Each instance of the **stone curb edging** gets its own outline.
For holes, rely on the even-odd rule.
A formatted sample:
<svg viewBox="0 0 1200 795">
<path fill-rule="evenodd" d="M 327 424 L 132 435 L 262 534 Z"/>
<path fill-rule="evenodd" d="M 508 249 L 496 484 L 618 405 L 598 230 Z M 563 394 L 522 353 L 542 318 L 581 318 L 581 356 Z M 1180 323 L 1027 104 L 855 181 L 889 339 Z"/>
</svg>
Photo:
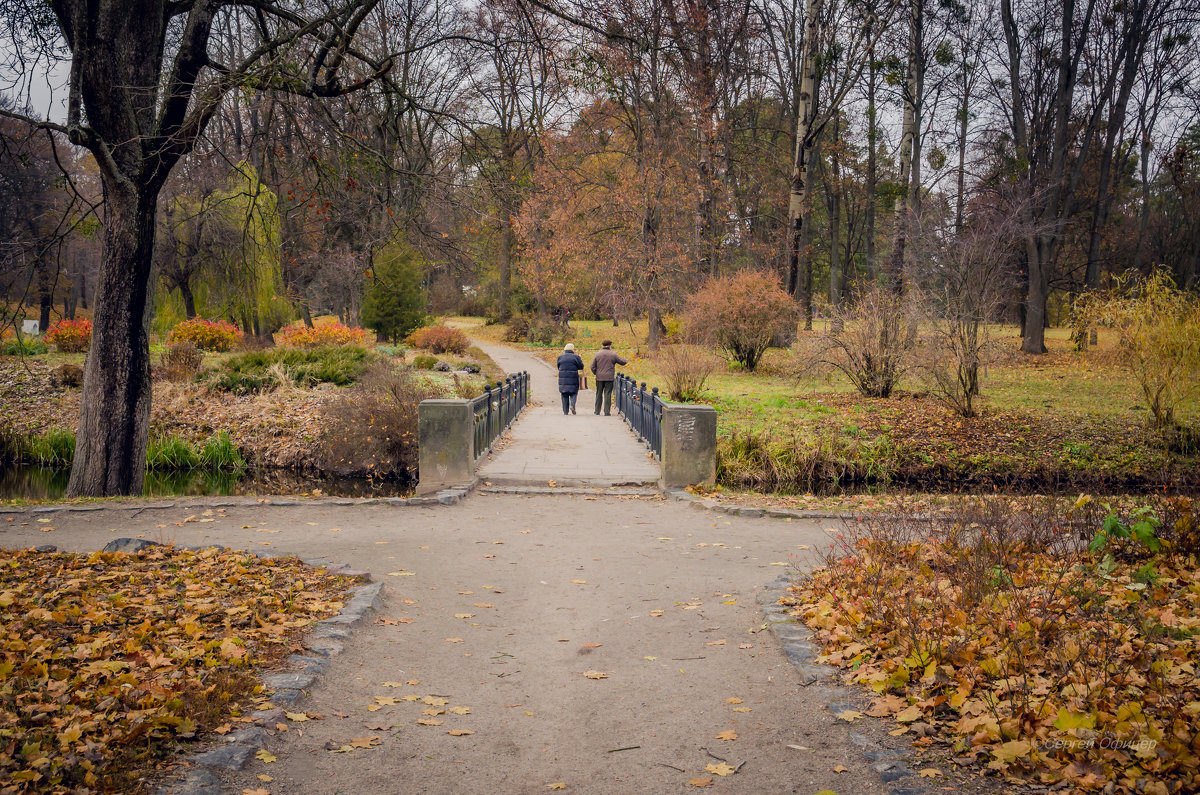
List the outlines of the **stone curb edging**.
<svg viewBox="0 0 1200 795">
<path fill-rule="evenodd" d="M 778 603 L 790 584 L 790 579 L 786 575 L 766 584 L 757 597 L 765 621 L 777 639 L 787 658 L 800 672 L 805 686 L 819 682 L 829 687 L 834 693 L 824 706 L 834 715 L 857 707 L 850 699 L 859 695 L 856 691 L 836 685 L 835 667 L 817 662 L 818 653 L 811 642 L 812 634 L 808 628 L 788 617 L 786 607 Z M 885 785 L 893 785 L 905 778 L 914 777 L 912 785 L 893 786 L 888 795 L 922 795 L 929 791 L 916 783 L 915 772 L 908 766 L 902 751 L 883 747 L 866 735 L 852 731 L 848 734 L 851 742 L 871 764 L 871 768 Z"/>
<path fill-rule="evenodd" d="M 733 505 L 726 505 L 716 500 L 694 495 L 682 489 L 670 489 L 665 492 L 666 498 L 687 503 L 693 508 L 751 518 L 762 517 L 793 519 L 831 519 L 836 520 L 857 518 L 860 514 L 848 512 L 813 511 Z"/>
<path fill-rule="evenodd" d="M 284 507 L 312 506 L 317 507 L 375 505 L 385 505 L 393 507 L 410 507 L 457 504 L 467 497 L 476 487 L 478 481 L 452 487 L 436 492 L 433 496 L 419 497 L 336 498 L 298 499 L 283 497 L 224 499 L 208 502 L 167 501 L 150 503 L 127 502 L 99 504 L 61 504 L 18 506 L 0 506 L 0 515 L 68 513 L 80 513 L 107 510 L 120 510 L 135 511 L 177 509 L 182 510 L 203 510 L 217 508 Z"/>
<path fill-rule="evenodd" d="M 662 492 L 656 489 L 625 487 L 591 487 L 563 486 L 559 487 L 537 486 L 481 486 L 476 490 L 482 494 L 552 495 L 557 496 L 625 496 L 648 497 L 662 497 Z"/>
<path fill-rule="evenodd" d="M 264 748 L 270 735 L 266 727 L 285 720 L 285 707 L 299 700 L 344 648 L 342 641 L 350 637 L 351 629 L 363 623 L 369 613 L 381 609 L 384 582 L 370 582 L 350 590 L 351 597 L 339 613 L 316 623 L 303 639 L 305 654 L 293 654 L 286 659 L 290 670 L 262 673 L 259 678 L 267 689 L 274 691 L 270 699 L 276 707 L 251 712 L 253 721 L 222 737 L 223 744 L 212 740 L 207 747 L 176 759 L 189 769 L 182 780 L 160 785 L 155 791 L 157 795 L 220 795 L 224 791 L 217 771 L 235 771 L 243 769 L 258 750 Z M 106 545 L 103 552 L 134 552 L 159 544 L 144 539 L 118 538 Z M 301 559 L 305 564 L 324 568 L 331 573 L 346 576 L 369 576 L 365 572 L 321 558 Z M 211 544 L 178 548 L 196 551 L 211 548 Z M 282 553 L 254 553 L 260 558 L 282 557 Z"/>
</svg>

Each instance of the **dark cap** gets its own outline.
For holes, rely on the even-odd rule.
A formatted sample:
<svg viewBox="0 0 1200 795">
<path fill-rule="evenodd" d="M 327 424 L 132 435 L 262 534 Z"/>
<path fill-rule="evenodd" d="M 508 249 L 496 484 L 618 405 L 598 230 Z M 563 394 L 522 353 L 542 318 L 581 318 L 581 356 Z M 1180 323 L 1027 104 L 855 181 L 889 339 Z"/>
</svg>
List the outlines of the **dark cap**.
<svg viewBox="0 0 1200 795">
<path fill-rule="evenodd" d="M 602 346 L 606 348 L 611 346 L 613 344 L 611 340 L 605 340 L 602 342 Z"/>
</svg>

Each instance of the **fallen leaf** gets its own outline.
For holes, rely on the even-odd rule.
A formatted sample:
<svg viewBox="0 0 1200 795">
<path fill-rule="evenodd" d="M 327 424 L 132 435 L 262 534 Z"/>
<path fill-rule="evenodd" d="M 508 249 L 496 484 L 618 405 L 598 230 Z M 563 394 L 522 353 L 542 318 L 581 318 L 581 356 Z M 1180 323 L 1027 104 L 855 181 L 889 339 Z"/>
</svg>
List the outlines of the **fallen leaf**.
<svg viewBox="0 0 1200 795">
<path fill-rule="evenodd" d="M 583 676 L 587 678 L 596 680 L 608 678 L 607 674 L 599 671 L 593 670 L 589 670 L 584 672 L 583 671 Z"/>
<path fill-rule="evenodd" d="M 306 713 L 294 712 L 285 712 L 285 716 L 290 720 L 294 722 L 304 722 L 310 720 Z"/>
<path fill-rule="evenodd" d="M 547 784 L 545 788 L 548 790 L 562 790 L 566 789 L 566 784 L 563 782 L 556 782 L 549 784 Z"/>
<path fill-rule="evenodd" d="M 718 776 L 724 777 L 732 775 L 736 772 L 735 768 L 723 762 L 707 764 L 705 768 L 706 772 L 712 773 Z"/>
<path fill-rule="evenodd" d="M 721 732 L 716 735 L 716 739 L 724 741 L 732 741 L 737 739 L 738 735 L 734 730 L 730 729 Z"/>
<path fill-rule="evenodd" d="M 839 713 L 835 716 L 840 720 L 852 723 L 864 717 L 863 713 L 853 710 L 845 710 Z"/>
<path fill-rule="evenodd" d="M 475 733 L 473 730 L 461 729 L 453 729 L 446 732 L 452 736 L 463 736 L 472 735 Z"/>
<path fill-rule="evenodd" d="M 919 771 L 919 776 L 923 778 L 935 778 L 942 775 L 942 770 L 935 768 L 926 768 Z"/>
<path fill-rule="evenodd" d="M 382 742 L 378 736 L 370 736 L 368 737 L 361 737 L 352 739 L 349 744 L 355 748 L 370 748 L 378 745 Z"/>
<path fill-rule="evenodd" d="M 587 584 L 587 580 L 578 579 L 574 579 L 570 581 L 574 584 Z"/>
<path fill-rule="evenodd" d="M 844 766 L 839 764 L 832 768 L 833 772 L 838 773 L 843 773 L 849 770 Z"/>
<path fill-rule="evenodd" d="M 434 718 L 428 717 L 418 718 L 417 722 L 419 725 L 432 726 L 438 726 L 443 725 L 443 721 Z"/>
<path fill-rule="evenodd" d="M 699 788 L 707 787 L 713 785 L 713 779 L 710 777 L 697 777 L 690 779 L 687 783 L 688 785 Z"/>
<path fill-rule="evenodd" d="M 454 638 L 446 638 L 444 642 L 451 643 L 460 643 L 464 642 L 462 638 L 452 637 Z"/>
<path fill-rule="evenodd" d="M 731 704 L 743 704 L 743 699 L 736 697 L 731 697 L 726 699 L 726 703 Z"/>
<path fill-rule="evenodd" d="M 260 749 L 255 753 L 255 758 L 265 763 L 274 763 L 278 758 L 265 749 Z"/>
</svg>

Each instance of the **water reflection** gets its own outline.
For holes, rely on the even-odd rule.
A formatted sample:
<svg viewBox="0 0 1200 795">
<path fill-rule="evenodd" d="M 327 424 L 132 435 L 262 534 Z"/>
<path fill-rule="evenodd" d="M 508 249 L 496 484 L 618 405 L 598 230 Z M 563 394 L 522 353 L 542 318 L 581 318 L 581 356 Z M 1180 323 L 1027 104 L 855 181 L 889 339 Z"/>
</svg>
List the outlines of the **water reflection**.
<svg viewBox="0 0 1200 795">
<path fill-rule="evenodd" d="M 151 497 L 257 495 L 273 495 L 310 493 L 315 489 L 328 496 L 363 497 L 407 496 L 412 490 L 410 481 L 371 480 L 360 478 L 326 477 L 280 469 L 243 470 L 239 473 L 218 470 L 152 471 L 147 473 L 144 482 L 143 495 Z M 56 500 L 64 497 L 70 474 L 69 469 L 29 465 L 5 465 L 0 468 L 0 499 Z"/>
</svg>

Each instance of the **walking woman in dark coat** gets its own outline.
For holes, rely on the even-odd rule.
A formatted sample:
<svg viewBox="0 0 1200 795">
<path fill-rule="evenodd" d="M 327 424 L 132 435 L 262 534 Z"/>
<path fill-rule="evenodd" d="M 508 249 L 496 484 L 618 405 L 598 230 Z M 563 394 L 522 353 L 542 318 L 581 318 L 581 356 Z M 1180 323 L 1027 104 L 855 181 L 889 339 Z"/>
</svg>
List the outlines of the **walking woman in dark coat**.
<svg viewBox="0 0 1200 795">
<path fill-rule="evenodd" d="M 567 343 L 562 354 L 557 359 L 558 378 L 563 410 L 564 414 L 576 414 L 576 401 L 580 385 L 580 374 L 584 367 L 583 359 L 574 352 L 574 344 Z"/>
</svg>

